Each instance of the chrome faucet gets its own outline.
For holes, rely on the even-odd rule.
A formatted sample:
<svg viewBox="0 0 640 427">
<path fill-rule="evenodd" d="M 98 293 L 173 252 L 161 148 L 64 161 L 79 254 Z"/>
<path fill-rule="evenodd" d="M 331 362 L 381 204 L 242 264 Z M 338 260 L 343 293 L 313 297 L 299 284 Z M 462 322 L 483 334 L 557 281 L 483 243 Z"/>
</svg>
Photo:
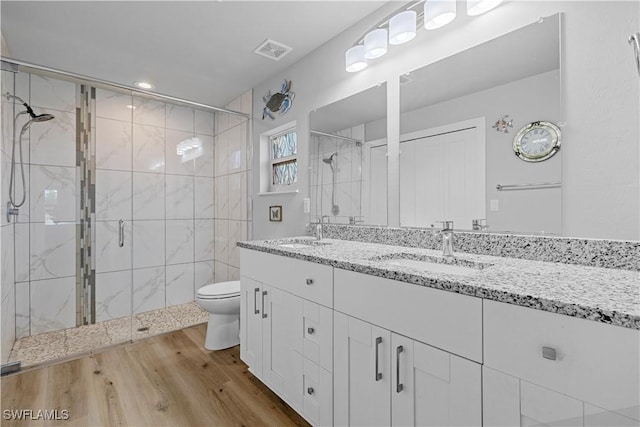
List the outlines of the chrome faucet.
<svg viewBox="0 0 640 427">
<path fill-rule="evenodd" d="M 316 222 L 309 224 L 314 226 L 313 233 L 317 240 L 322 240 L 323 238 L 323 229 L 324 219 L 327 218 L 327 224 L 331 223 L 330 222 L 330 216 L 328 215 L 323 215 L 323 216 L 319 218 L 318 217 Z"/>
<path fill-rule="evenodd" d="M 472 222 L 472 230 L 477 231 L 482 231 L 488 229 L 489 226 L 486 223 L 486 219 L 473 219 Z"/>
<path fill-rule="evenodd" d="M 442 248 L 444 257 L 453 257 L 453 241 L 454 237 L 453 232 L 453 221 L 436 221 L 443 224 L 443 228 L 436 233 L 442 235 Z"/>
</svg>

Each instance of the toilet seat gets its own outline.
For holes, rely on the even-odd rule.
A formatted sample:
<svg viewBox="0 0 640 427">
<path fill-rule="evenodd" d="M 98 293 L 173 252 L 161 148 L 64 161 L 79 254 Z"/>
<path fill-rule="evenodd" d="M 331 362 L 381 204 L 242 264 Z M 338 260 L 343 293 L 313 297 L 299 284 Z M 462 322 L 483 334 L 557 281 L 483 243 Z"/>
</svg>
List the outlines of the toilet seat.
<svg viewBox="0 0 640 427">
<path fill-rule="evenodd" d="M 226 282 L 217 283 L 206 285 L 198 290 L 196 294 L 197 298 L 204 299 L 225 299 L 240 296 L 240 281 L 230 281 Z"/>
</svg>

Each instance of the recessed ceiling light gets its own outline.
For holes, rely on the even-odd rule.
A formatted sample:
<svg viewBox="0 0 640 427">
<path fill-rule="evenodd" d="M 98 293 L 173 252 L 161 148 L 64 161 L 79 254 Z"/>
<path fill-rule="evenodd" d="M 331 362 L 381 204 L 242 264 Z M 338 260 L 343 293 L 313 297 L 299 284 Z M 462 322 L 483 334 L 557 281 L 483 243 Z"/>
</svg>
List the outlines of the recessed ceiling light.
<svg viewBox="0 0 640 427">
<path fill-rule="evenodd" d="M 147 89 L 145 90 L 152 89 L 153 87 L 150 83 L 146 82 L 135 82 L 134 84 L 138 87 L 142 89 Z"/>
</svg>

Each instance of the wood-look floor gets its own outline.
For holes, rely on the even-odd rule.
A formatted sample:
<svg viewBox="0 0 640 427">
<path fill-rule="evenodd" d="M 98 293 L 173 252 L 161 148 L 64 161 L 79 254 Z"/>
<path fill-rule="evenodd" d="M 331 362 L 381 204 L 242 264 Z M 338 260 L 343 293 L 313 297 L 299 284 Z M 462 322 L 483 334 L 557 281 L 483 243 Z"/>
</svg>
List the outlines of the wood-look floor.
<svg viewBox="0 0 640 427">
<path fill-rule="evenodd" d="M 1 379 L 2 426 L 30 426 L 49 425 L 72 426 L 292 426 L 308 426 L 304 420 L 249 372 L 239 357 L 239 347 L 217 352 L 206 351 L 203 346 L 206 329 L 206 324 L 154 337 L 71 361 L 9 376 Z M 42 410 L 69 410 L 69 420 L 49 421 L 15 421 L 4 419 L 5 410 L 20 409 Z"/>
</svg>

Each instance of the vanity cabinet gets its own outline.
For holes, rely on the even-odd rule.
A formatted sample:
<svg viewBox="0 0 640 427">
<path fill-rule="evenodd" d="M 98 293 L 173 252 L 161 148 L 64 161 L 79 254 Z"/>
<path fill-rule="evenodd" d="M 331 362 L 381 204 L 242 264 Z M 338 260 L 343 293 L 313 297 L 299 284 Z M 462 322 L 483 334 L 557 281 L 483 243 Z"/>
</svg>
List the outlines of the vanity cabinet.
<svg viewBox="0 0 640 427">
<path fill-rule="evenodd" d="M 483 376 L 484 426 L 544 424 L 549 425 L 639 425 L 640 413 L 640 331 L 493 301 L 484 300 L 484 359 Z"/>
<path fill-rule="evenodd" d="M 332 300 L 333 280 L 331 267 L 242 249 L 241 254 L 241 319 L 240 323 L 241 359 L 248 365 L 251 372 L 311 423 L 318 425 L 331 425 L 333 417 L 332 398 L 333 344 L 332 339 L 333 327 L 332 310 L 314 301 Z M 288 269 L 279 268 L 280 261 L 287 259 Z M 274 269 L 276 259 L 279 267 Z"/>
<path fill-rule="evenodd" d="M 506 303 L 498 302 L 248 249 L 241 249 L 241 357 L 255 375 L 313 425 L 404 426 L 412 425 L 519 426 L 547 425 L 582 426 L 640 426 L 640 331 Z"/>
<path fill-rule="evenodd" d="M 452 353 L 454 349 L 481 360 L 481 333 L 482 319 L 481 300 L 461 295 L 343 270 L 334 269 L 334 425 L 440 425 L 482 425 L 481 383 L 481 364 Z"/>
</svg>

